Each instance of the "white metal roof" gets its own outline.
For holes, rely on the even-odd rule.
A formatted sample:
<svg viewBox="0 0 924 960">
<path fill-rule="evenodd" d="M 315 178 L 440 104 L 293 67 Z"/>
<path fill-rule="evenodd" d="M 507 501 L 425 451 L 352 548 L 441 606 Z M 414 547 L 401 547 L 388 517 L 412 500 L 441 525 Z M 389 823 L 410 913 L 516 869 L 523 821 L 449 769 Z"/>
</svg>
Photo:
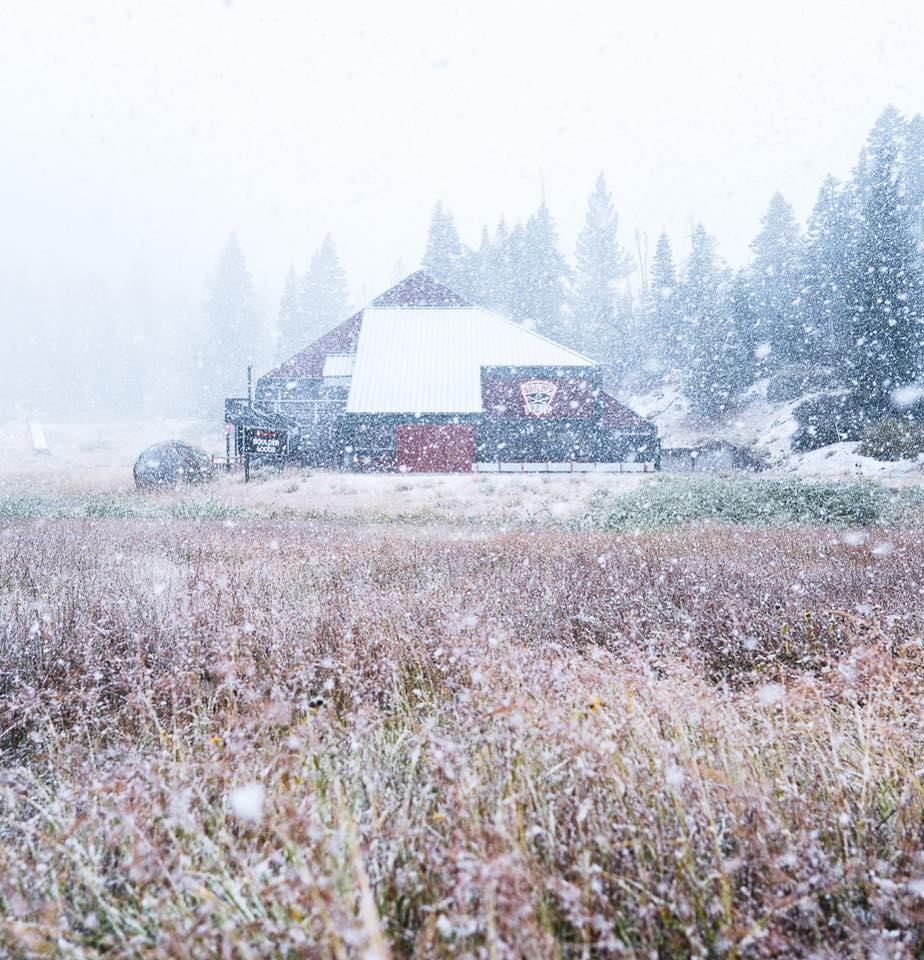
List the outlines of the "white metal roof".
<svg viewBox="0 0 924 960">
<path fill-rule="evenodd" d="M 322 375 L 324 377 L 349 377 L 352 375 L 355 358 L 355 354 L 329 354 L 325 357 Z"/>
<path fill-rule="evenodd" d="M 517 324 L 482 309 L 365 309 L 358 341 L 356 359 L 346 410 L 350 413 L 481 413 L 481 368 L 487 366 L 532 366 L 555 367 L 595 366 L 595 362 Z"/>
</svg>

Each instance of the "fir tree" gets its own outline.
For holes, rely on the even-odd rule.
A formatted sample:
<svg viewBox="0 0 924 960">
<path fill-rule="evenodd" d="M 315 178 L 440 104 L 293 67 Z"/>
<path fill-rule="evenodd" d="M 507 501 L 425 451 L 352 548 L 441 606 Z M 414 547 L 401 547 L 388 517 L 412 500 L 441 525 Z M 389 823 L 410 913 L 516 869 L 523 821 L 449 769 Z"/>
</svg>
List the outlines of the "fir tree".
<svg viewBox="0 0 924 960">
<path fill-rule="evenodd" d="M 294 266 L 290 266 L 278 312 L 278 335 L 276 347 L 277 359 L 284 360 L 290 357 L 300 349 L 307 345 L 307 324 L 302 304 L 299 281 Z"/>
<path fill-rule="evenodd" d="M 490 308 L 489 278 L 493 253 L 491 237 L 488 229 L 485 225 L 482 230 L 479 246 L 477 250 L 466 250 L 464 258 L 465 270 L 464 294 L 474 303 L 480 306 Z"/>
<path fill-rule="evenodd" d="M 753 383 L 761 367 L 761 351 L 754 338 L 755 324 L 754 297 L 749 275 L 746 270 L 740 270 L 734 275 L 727 292 L 727 315 L 730 326 L 724 345 L 725 376 L 730 400 L 739 395 Z"/>
<path fill-rule="evenodd" d="M 507 242 L 507 264 L 509 272 L 509 316 L 521 324 L 529 319 L 529 292 L 528 287 L 529 277 L 528 249 L 525 229 L 522 223 L 517 223 L 510 232 Z"/>
<path fill-rule="evenodd" d="M 894 112 L 890 107 L 873 128 L 862 167 L 858 168 L 862 180 L 857 185 L 857 194 L 863 199 L 857 232 L 856 254 L 847 300 L 852 333 L 851 373 L 858 400 L 871 416 L 888 410 L 890 391 L 913 381 L 920 373 L 922 341 L 922 285 L 908 207 L 898 175 L 900 143 L 895 131 Z"/>
<path fill-rule="evenodd" d="M 677 278 L 670 241 L 666 232 L 662 231 L 659 235 L 651 265 L 651 276 L 645 306 L 646 325 L 649 335 L 649 349 L 654 353 L 655 369 L 667 369 L 676 363 L 680 355 L 678 339 L 680 335 L 677 322 Z"/>
<path fill-rule="evenodd" d="M 502 217 L 491 241 L 489 253 L 484 268 L 484 307 L 512 316 L 514 296 L 509 232 L 504 218 Z"/>
<path fill-rule="evenodd" d="M 682 371 L 684 388 L 694 414 L 703 419 L 711 419 L 726 411 L 740 386 L 739 374 L 736 368 L 742 357 L 742 345 L 740 337 L 732 322 L 726 299 L 727 272 L 717 259 L 715 239 L 709 236 L 702 225 L 697 225 L 693 231 L 691 253 L 685 267 L 679 307 L 682 325 L 681 345 L 685 355 Z"/>
<path fill-rule="evenodd" d="M 521 306 L 523 318 L 531 322 L 534 327 L 545 335 L 555 338 L 562 335 L 562 313 L 566 297 L 566 285 L 569 273 L 569 269 L 558 247 L 557 230 L 544 201 L 537 212 L 528 220 L 523 232 L 523 248 L 520 266 L 520 288 L 523 299 Z"/>
<path fill-rule="evenodd" d="M 246 379 L 246 366 L 253 361 L 259 333 L 254 285 L 235 233 L 232 232 L 219 258 L 208 287 L 204 310 L 204 341 L 200 347 L 201 382 L 205 407 L 211 411 L 229 395 L 242 395 Z"/>
<path fill-rule="evenodd" d="M 756 327 L 752 334 L 753 342 L 769 344 L 771 366 L 803 361 L 807 356 L 807 334 L 802 321 L 800 302 L 801 276 L 800 230 L 790 206 L 777 192 L 771 200 L 767 212 L 762 219 L 760 232 L 751 245 L 755 257 L 750 273 L 750 283 Z"/>
<path fill-rule="evenodd" d="M 441 281 L 451 288 L 455 288 L 463 276 L 463 250 L 452 214 L 443 209 L 442 202 L 437 202 L 429 228 L 426 248 L 422 263 L 423 268 L 436 279 Z"/>
<path fill-rule="evenodd" d="M 306 326 L 303 345 L 311 343 L 347 317 L 349 306 L 346 278 L 330 235 L 327 234 L 311 261 L 309 268 L 302 280 L 300 294 L 301 310 Z"/>
<path fill-rule="evenodd" d="M 617 304 L 617 282 L 629 274 L 632 268 L 631 258 L 617 240 L 618 220 L 602 172 L 588 201 L 585 224 L 577 243 L 572 325 L 567 340 L 573 346 L 592 357 L 607 357 L 616 352 L 626 339 L 625 325 L 619 323 Z"/>
<path fill-rule="evenodd" d="M 804 260 L 803 289 L 803 311 L 807 328 L 809 360 L 830 365 L 839 364 L 849 341 L 850 333 L 846 298 L 856 251 L 855 243 L 858 224 L 852 194 L 830 175 L 823 182 L 808 223 Z"/>
<path fill-rule="evenodd" d="M 909 220 L 913 235 L 918 246 L 919 262 L 924 266 L 924 116 L 917 114 L 907 124 L 905 135 L 905 150 L 904 175 L 909 212 Z"/>
</svg>

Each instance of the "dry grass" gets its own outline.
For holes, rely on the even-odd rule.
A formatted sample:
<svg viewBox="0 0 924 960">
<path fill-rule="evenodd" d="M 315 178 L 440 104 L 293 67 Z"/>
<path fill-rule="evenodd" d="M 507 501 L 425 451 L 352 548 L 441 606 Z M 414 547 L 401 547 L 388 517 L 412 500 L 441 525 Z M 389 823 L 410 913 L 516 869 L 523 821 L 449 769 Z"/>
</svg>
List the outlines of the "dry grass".
<svg viewBox="0 0 924 960">
<path fill-rule="evenodd" d="M 835 531 L 684 530 L 643 536 L 386 526 L 335 529 L 311 523 L 8 521 L 0 529 L 0 750 L 0 948 L 12 956 L 438 957 L 916 955 L 924 948 L 924 659 L 921 646 L 924 549 L 911 533 L 849 546 Z"/>
</svg>

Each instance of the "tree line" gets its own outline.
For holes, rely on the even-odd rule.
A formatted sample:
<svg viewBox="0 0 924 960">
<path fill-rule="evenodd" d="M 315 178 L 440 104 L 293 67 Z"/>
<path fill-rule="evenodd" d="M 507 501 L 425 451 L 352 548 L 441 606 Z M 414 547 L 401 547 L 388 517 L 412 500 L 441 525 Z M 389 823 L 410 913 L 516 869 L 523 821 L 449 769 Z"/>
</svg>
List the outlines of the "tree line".
<svg viewBox="0 0 924 960">
<path fill-rule="evenodd" d="M 564 255 L 554 218 L 544 201 L 525 222 L 484 227 L 476 245 L 462 242 L 450 211 L 437 203 L 423 248 L 422 266 L 470 299 L 603 362 L 615 382 L 641 389 L 668 378 L 684 392 L 694 415 L 705 421 L 723 416 L 756 383 L 768 380 L 771 398 L 791 398 L 815 391 L 836 395 L 836 399 L 807 408 L 803 433 L 831 439 L 830 422 L 844 435 L 863 422 L 894 412 L 896 391 L 922 380 L 924 296 L 924 117 L 905 118 L 889 106 L 874 124 L 848 179 L 825 178 L 804 229 L 781 194 L 771 197 L 746 266 L 734 271 L 720 258 L 716 240 L 703 224 L 694 224 L 682 251 L 661 231 L 650 255 L 638 235 L 629 250 L 610 191 L 602 173 L 592 189 L 573 257 Z M 44 379 L 77 410 L 85 393 L 97 407 L 129 412 L 159 411 L 170 398 L 181 409 L 215 413 L 224 396 L 243 393 L 245 365 L 253 362 L 258 373 L 298 351 L 348 315 L 351 308 L 346 276 L 330 234 L 325 237 L 303 272 L 289 268 L 278 310 L 272 310 L 254 282 L 236 235 L 232 234 L 218 257 L 200 304 L 162 305 L 180 319 L 169 330 L 144 275 L 130 285 L 144 310 L 108 301 L 100 284 L 71 298 L 108 323 L 105 351 L 95 347 L 99 337 L 86 338 L 90 355 L 82 363 L 79 340 Z M 10 381 L 23 396 L 34 350 L 27 339 Z"/>
<path fill-rule="evenodd" d="M 438 203 L 431 222 L 423 262 L 425 268 L 478 303 L 501 312 L 606 364 L 619 381 L 670 376 L 678 381 L 695 415 L 704 421 L 723 415 L 754 382 L 770 377 L 772 390 L 791 398 L 814 389 L 833 391 L 868 420 L 893 409 L 895 392 L 921 378 L 924 339 L 924 119 L 918 115 L 907 121 L 890 105 L 873 126 L 849 180 L 824 179 L 804 232 L 781 194 L 773 195 L 751 247 L 753 261 L 735 272 L 718 256 L 716 240 L 701 223 L 692 228 L 687 253 L 678 261 L 666 232 L 659 235 L 650 263 L 639 244 L 635 256 L 620 242 L 618 214 L 602 174 L 592 191 L 571 267 L 561 252 L 555 222 L 544 202 L 528 220 L 509 229 L 503 217 L 493 232 L 485 226 L 478 246 L 462 244 L 450 213 Z"/>
<path fill-rule="evenodd" d="M 478 245 L 463 244 L 451 213 L 439 202 L 432 215 L 421 266 L 473 302 L 506 315 L 603 363 L 615 381 L 642 387 L 668 377 L 686 394 L 693 415 L 703 421 L 720 418 L 757 382 L 767 378 L 771 399 L 792 399 L 805 393 L 826 392 L 837 398 L 826 406 L 808 408 L 815 421 L 868 422 L 893 411 L 895 392 L 920 380 L 924 355 L 924 119 L 919 115 L 906 120 L 890 105 L 875 122 L 849 179 L 825 178 L 804 231 L 782 194 L 772 196 L 751 246 L 753 260 L 735 271 L 719 257 L 716 240 L 700 222 L 692 227 L 687 251 L 679 258 L 662 230 L 650 259 L 639 241 L 631 252 L 620 238 L 619 217 L 602 173 L 590 196 L 572 262 L 563 254 L 555 221 L 544 200 L 526 221 L 509 226 L 503 216 L 494 228 L 483 227 Z M 280 305 L 275 360 L 291 355 L 348 315 L 347 280 L 328 234 L 302 277 L 290 268 Z M 205 361 L 229 384 L 240 382 L 243 365 L 259 352 L 252 315 L 253 288 L 233 235 L 218 263 L 204 308 L 214 354 Z"/>
</svg>

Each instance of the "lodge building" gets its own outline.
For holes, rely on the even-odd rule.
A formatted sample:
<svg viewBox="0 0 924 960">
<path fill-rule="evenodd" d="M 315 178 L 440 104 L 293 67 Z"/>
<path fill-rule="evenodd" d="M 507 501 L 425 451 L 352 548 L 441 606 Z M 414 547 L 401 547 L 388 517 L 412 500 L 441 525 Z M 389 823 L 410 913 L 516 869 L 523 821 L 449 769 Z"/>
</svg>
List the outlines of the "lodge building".
<svg viewBox="0 0 924 960">
<path fill-rule="evenodd" d="M 252 402 L 233 397 L 226 402 L 226 419 L 241 450 L 245 426 L 287 430 L 289 455 L 309 464 L 364 470 L 464 472 L 478 470 L 650 469 L 658 462 L 659 445 L 655 428 L 604 391 L 602 369 L 597 363 L 518 324 L 476 306 L 422 271 L 413 274 L 256 382 Z"/>
</svg>

